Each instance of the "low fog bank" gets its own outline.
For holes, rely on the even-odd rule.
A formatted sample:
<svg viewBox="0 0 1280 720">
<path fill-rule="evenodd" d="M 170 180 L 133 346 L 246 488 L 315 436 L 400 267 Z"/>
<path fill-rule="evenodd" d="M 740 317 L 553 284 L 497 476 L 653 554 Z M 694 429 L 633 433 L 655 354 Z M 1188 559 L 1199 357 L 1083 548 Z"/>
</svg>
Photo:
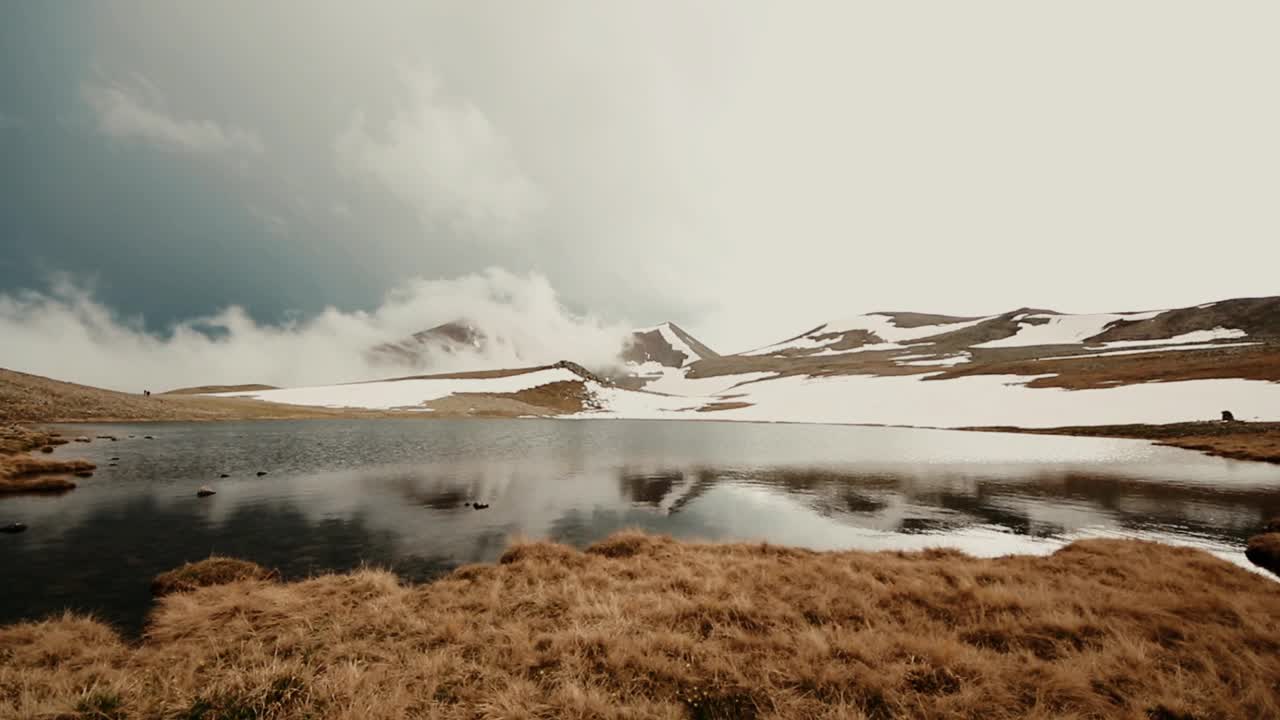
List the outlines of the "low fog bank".
<svg viewBox="0 0 1280 720">
<path fill-rule="evenodd" d="M 483 330 L 490 340 L 481 352 L 433 358 L 430 371 L 486 369 L 542 364 L 568 358 L 594 368 L 612 366 L 630 330 L 589 316 L 577 316 L 564 307 L 550 283 L 539 274 L 519 275 L 494 268 L 450 280 L 413 280 L 390 291 L 376 310 L 348 312 L 331 307 L 315 316 L 275 325 L 256 323 L 242 307 L 233 306 L 209 317 L 195 318 L 176 324 L 165 337 L 145 332 L 140 318 L 122 318 L 94 298 L 92 292 L 66 278 L 57 280 L 47 291 L 0 294 L 0 367 L 121 391 L 165 390 L 194 385 L 257 383 L 292 386 L 365 380 L 396 375 L 397 367 L 372 363 L 368 350 L 379 343 L 399 341 L 414 333 L 446 322 L 463 321 Z"/>
</svg>

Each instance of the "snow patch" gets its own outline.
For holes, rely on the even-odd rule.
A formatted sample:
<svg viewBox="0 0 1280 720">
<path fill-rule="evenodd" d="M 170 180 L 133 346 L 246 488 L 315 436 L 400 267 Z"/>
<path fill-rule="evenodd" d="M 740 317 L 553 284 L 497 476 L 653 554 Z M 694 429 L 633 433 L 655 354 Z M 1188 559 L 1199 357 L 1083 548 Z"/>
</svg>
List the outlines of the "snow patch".
<svg viewBox="0 0 1280 720">
<path fill-rule="evenodd" d="M 511 393 L 561 381 L 582 381 L 580 376 L 565 368 L 550 368 L 495 378 L 427 378 L 291 388 L 248 392 L 214 393 L 218 397 L 236 397 L 257 399 L 277 403 L 318 407 L 377 409 L 412 408 L 428 401 L 459 393 Z"/>
<path fill-rule="evenodd" d="M 844 424 L 877 424 L 946 427 L 1009 425 L 1028 427 L 1140 423 L 1161 423 L 1216 418 L 1222 408 L 1231 408 L 1239 418 L 1275 419 L 1280 408 L 1280 383 L 1232 379 L 1220 379 L 1151 383 L 1085 390 L 1025 387 L 1037 376 L 979 375 L 943 380 L 928 380 L 930 374 L 880 377 L 861 375 L 819 377 L 791 376 L 744 385 L 734 390 L 735 399 L 751 406 L 708 413 L 692 412 L 719 397 L 674 397 L 603 387 L 596 391 L 604 410 L 582 417 L 608 417 L 723 420 Z"/>
<path fill-rule="evenodd" d="M 1012 336 L 979 344 L 972 346 L 979 348 L 999 348 L 1075 344 L 1100 333 L 1111 323 L 1129 318 L 1119 314 L 1095 314 L 1091 315 L 1028 315 L 1022 320 L 1036 319 L 1046 321 L 1039 324 L 1021 324 L 1018 331 Z"/>
<path fill-rule="evenodd" d="M 1130 350 L 1119 350 L 1112 352 L 1101 352 L 1073 355 L 1067 355 L 1039 358 L 1034 359 L 1038 361 L 1106 357 L 1155 352 L 1168 352 L 1204 349 L 1249 346 L 1263 344 L 1259 342 L 1244 342 L 1242 343 L 1209 343 L 1175 346 L 1168 346 L 1162 345 Z M 1113 345 L 1108 342 L 1107 347 Z"/>
<path fill-rule="evenodd" d="M 818 350 L 809 356 L 833 355 L 864 351 L 902 349 L 905 343 L 970 327 L 990 319 L 986 317 L 970 320 L 906 328 L 895 325 L 891 316 L 872 314 L 854 316 L 831 322 L 799 338 L 743 353 L 747 356 L 770 355 L 789 350 Z M 839 342 L 838 338 L 819 340 L 813 336 L 819 335 L 847 333 L 863 329 L 881 338 L 884 342 L 843 350 L 835 350 L 828 347 Z"/>
<path fill-rule="evenodd" d="M 926 355 L 915 355 L 901 356 L 895 360 L 898 365 L 913 366 L 941 366 L 945 367 L 968 363 L 972 358 L 971 354 L 967 352 L 962 352 L 957 354 L 946 356 L 939 358 L 932 358 Z"/>
<path fill-rule="evenodd" d="M 1102 347 L 1111 348 L 1169 345 L 1193 343 L 1206 343 L 1217 340 L 1245 338 L 1249 334 L 1243 330 L 1219 326 L 1209 330 L 1199 330 L 1168 338 L 1147 340 L 1118 341 L 1103 343 Z"/>
</svg>

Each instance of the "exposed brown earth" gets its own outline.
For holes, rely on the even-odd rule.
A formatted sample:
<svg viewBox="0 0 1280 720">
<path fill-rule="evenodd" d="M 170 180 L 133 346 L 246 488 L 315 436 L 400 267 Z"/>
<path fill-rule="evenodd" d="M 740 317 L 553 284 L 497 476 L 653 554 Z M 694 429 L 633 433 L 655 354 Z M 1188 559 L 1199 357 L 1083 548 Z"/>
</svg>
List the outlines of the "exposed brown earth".
<svg viewBox="0 0 1280 720">
<path fill-rule="evenodd" d="M 1147 320 L 1135 321 L 1123 321 L 1108 328 L 1104 332 L 1089 339 L 1092 342 L 1106 342 L 1122 340 L 1145 340 L 1166 338 L 1201 330 L 1211 330 L 1217 327 L 1237 328 L 1246 332 L 1251 339 L 1280 338 L 1280 297 L 1244 298 L 1220 301 L 1204 307 L 1192 307 L 1169 310 Z"/>
<path fill-rule="evenodd" d="M 721 411 L 751 407 L 754 403 L 739 401 L 722 401 L 709 403 L 697 408 L 697 412 L 710 412 Z"/>
<path fill-rule="evenodd" d="M 531 416 L 551 416 L 577 413 L 595 407 L 593 398 L 582 381 L 560 381 L 509 393 L 460 393 L 426 402 L 424 406 L 433 410 L 433 415 L 441 416 L 508 417 Z"/>
<path fill-rule="evenodd" d="M 1143 425 L 1068 426 L 1051 428 L 986 427 L 965 429 L 1040 434 L 1127 438 L 1154 440 L 1159 444 L 1201 451 L 1211 455 L 1238 459 L 1280 463 L 1280 422 L 1207 421 L 1201 422 Z"/>
<path fill-rule="evenodd" d="M 702 358 L 717 358 L 718 354 L 674 323 L 666 323 L 666 327 L 678 338 L 684 342 L 699 357 L 687 357 L 683 351 L 677 350 L 668 343 L 659 329 L 655 329 L 643 332 L 634 332 L 625 345 L 619 356 L 621 361 L 639 363 L 656 362 L 664 366 L 678 368 Z"/>
<path fill-rule="evenodd" d="M 182 388 L 166 391 L 163 395 L 191 395 L 234 392 L 248 392 L 279 389 L 277 386 L 258 384 L 242 384 L 240 385 L 210 385 Z"/>
<path fill-rule="evenodd" d="M 1280 382 L 1280 345 L 1265 344 L 1261 345 L 1185 350 L 1169 350 L 1111 356 L 1036 360 L 1026 359 L 1003 361 L 1000 354 L 988 353 L 975 354 L 974 362 L 946 369 L 927 379 L 941 381 L 972 375 L 1009 374 L 1014 375 L 1054 375 L 1033 380 L 1026 385 L 1035 388 L 1095 389 L 1150 382 L 1214 379 L 1244 379 Z"/>
<path fill-rule="evenodd" d="M 99 622 L 71 615 L 0 628 L 0 717 L 641 718 L 988 718 L 994 720 L 1068 718 L 1212 718 L 1248 720 L 1280 716 L 1280 594 L 1272 581 L 1196 550 L 1136 541 L 1079 541 L 1047 557 L 971 558 L 951 550 L 916 553 L 816 552 L 763 545 L 684 544 L 664 538 L 624 532 L 581 552 L 550 543 L 516 545 L 495 565 L 466 566 L 433 583 L 408 587 L 386 572 L 368 570 L 286 584 L 242 580 L 160 598 L 140 644 L 129 644 Z"/>
</svg>

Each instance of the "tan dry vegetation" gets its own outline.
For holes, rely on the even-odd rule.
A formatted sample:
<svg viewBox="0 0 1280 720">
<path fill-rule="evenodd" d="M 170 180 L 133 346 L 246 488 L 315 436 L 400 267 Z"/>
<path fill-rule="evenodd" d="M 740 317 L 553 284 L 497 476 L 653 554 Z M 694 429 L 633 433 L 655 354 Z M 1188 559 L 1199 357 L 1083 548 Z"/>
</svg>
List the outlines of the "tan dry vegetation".
<svg viewBox="0 0 1280 720">
<path fill-rule="evenodd" d="M 581 552 L 551 543 L 518 544 L 498 564 L 466 566 L 431 584 L 407 587 L 387 572 L 369 570 L 284 584 L 240 580 L 158 600 L 141 644 L 129 645 L 100 623 L 70 615 L 0 628 L 0 717 L 274 718 L 986 718 L 1254 719 L 1280 716 L 1280 593 L 1273 582 L 1199 551 L 1136 541 L 1096 540 L 1076 542 L 1048 557 L 971 558 L 950 550 L 915 553 L 816 552 L 763 545 L 686 544 L 636 533 L 622 533 Z"/>
<path fill-rule="evenodd" d="M 186 563 L 178 568 L 162 573 L 154 578 L 151 587 L 152 595 L 158 597 L 183 592 L 190 592 L 199 588 L 242 581 L 267 581 L 275 579 L 278 574 L 249 561 L 219 556 L 212 556 L 207 559 L 191 563 Z"/>
<path fill-rule="evenodd" d="M 390 417 L 404 415 L 393 411 L 368 411 L 284 405 L 242 398 L 222 398 L 192 395 L 158 395 L 146 396 L 124 393 L 55 380 L 35 375 L 0 369 L 0 422 L 50 423 L 95 421 L 100 422 L 189 421 L 248 419 L 291 419 L 337 417 Z"/>
<path fill-rule="evenodd" d="M 53 432 L 31 429 L 15 425 L 0 427 L 0 494 L 56 492 L 61 492 L 76 488 L 76 483 L 65 477 L 50 477 L 56 475 L 86 473 L 97 468 L 93 463 L 83 460 L 66 460 L 35 457 L 24 453 L 36 448 L 47 448 L 68 442 Z"/>
<path fill-rule="evenodd" d="M 1280 463 L 1280 423 L 1235 421 L 1230 422 L 1207 421 L 1200 422 L 1142 425 L 1067 426 L 1054 428 L 1038 428 L 992 427 L 967 429 L 1041 434 L 1144 439 L 1153 440 L 1158 444 L 1200 451 L 1211 455 L 1236 459 Z"/>
<path fill-rule="evenodd" d="M 431 408 L 435 416 L 512 417 L 525 416 L 551 416 L 576 413 L 593 406 L 593 400 L 584 383 L 579 381 L 560 381 L 509 393 L 460 393 L 422 403 L 426 407 Z"/>
</svg>

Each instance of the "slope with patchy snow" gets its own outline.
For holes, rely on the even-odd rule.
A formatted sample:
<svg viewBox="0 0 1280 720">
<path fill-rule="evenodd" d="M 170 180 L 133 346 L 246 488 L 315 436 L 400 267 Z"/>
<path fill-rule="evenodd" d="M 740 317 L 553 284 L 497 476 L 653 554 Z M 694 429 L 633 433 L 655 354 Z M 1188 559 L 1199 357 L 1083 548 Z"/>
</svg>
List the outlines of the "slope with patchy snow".
<svg viewBox="0 0 1280 720">
<path fill-rule="evenodd" d="M 1229 408 L 1238 419 L 1280 419 L 1280 328 L 1272 314 L 1280 314 L 1280 298 L 1216 302 L 1194 308 L 1133 313 L 1074 315 L 1029 309 L 978 318 L 908 313 L 874 313 L 830 322 L 792 339 L 738 355 L 721 356 L 671 322 L 635 331 L 623 355 L 624 370 L 611 379 L 602 379 L 573 365 L 341 385 L 221 394 L 290 404 L 379 409 L 413 408 L 458 394 L 499 396 L 570 382 L 583 409 L 569 412 L 574 403 L 557 403 L 553 412 L 579 417 L 601 417 L 923 425 L 938 427 L 986 425 L 1050 426 L 1172 422 L 1211 419 Z"/>
<path fill-rule="evenodd" d="M 446 376 L 415 378 L 246 392 L 218 393 L 218 397 L 243 397 L 284 404 L 338 408 L 355 408 L 384 410 L 397 409 L 427 410 L 421 407 L 423 403 L 462 393 L 513 393 L 558 382 L 583 380 L 582 376 L 566 368 L 551 367 L 517 371 L 497 377 L 450 377 Z"/>
</svg>

